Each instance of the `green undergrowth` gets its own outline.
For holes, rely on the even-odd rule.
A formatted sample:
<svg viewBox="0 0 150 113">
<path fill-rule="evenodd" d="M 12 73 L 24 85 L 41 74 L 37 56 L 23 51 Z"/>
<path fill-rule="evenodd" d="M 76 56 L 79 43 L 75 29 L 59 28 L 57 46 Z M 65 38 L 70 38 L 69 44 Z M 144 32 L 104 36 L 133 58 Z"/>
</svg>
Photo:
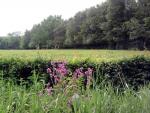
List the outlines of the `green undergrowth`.
<svg viewBox="0 0 150 113">
<path fill-rule="evenodd" d="M 6 81 L 3 79 L 0 80 L 0 113 L 149 113 L 150 109 L 150 105 L 149 107 L 150 101 L 150 93 L 149 86 L 144 88 L 142 88 L 137 92 L 130 89 L 126 89 L 121 93 L 117 93 L 119 92 L 112 90 L 114 89 L 110 86 L 103 86 L 102 88 L 98 88 L 87 90 L 82 94 L 79 93 L 77 97 L 73 100 L 71 104 L 68 104 L 70 99 L 73 95 L 68 96 L 62 92 L 56 93 L 54 94 L 56 95 L 47 95 L 46 93 L 42 95 L 38 95 L 44 87 L 44 84 L 41 82 L 37 82 L 37 78 L 34 78 L 34 83 L 30 88 L 26 88 L 26 86 L 22 85 L 16 85 L 12 80 Z"/>
</svg>

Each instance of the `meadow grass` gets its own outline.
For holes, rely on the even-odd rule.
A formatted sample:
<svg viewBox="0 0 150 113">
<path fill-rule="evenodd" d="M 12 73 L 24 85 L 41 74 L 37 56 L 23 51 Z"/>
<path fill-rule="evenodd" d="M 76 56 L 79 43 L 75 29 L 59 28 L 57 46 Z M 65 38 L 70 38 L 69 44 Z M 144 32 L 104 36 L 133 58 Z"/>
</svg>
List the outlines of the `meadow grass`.
<svg viewBox="0 0 150 113">
<path fill-rule="evenodd" d="M 84 94 L 79 94 L 79 97 L 73 100 L 71 105 L 69 107 L 68 102 L 70 98 L 70 97 L 65 95 L 63 92 L 56 93 L 53 95 L 48 95 L 45 93 L 41 95 L 40 96 L 40 92 L 44 89 L 44 84 L 39 82 L 38 83 L 35 76 L 34 80 L 33 78 L 34 82 L 28 89 L 25 85 L 16 85 L 13 81 L 9 80 L 3 80 L 1 77 L 0 84 L 0 113 L 149 113 L 150 109 L 150 92 L 149 87 L 141 88 L 141 90 L 137 91 L 135 91 L 128 89 L 121 93 L 113 90 L 114 89 L 110 86 L 105 86 L 101 88 L 90 89 L 85 91 Z"/>
<path fill-rule="evenodd" d="M 150 56 L 150 52 L 148 51 L 144 51 L 120 50 L 86 50 L 75 50 L 71 49 L 73 50 L 0 50 L 0 59 L 11 59 L 11 58 L 27 60 L 32 60 L 41 58 L 47 60 L 59 60 L 72 61 L 77 60 L 81 61 L 82 60 L 89 59 L 96 62 L 103 61 L 108 61 L 117 60 L 125 58 L 128 58 L 136 56 Z"/>
</svg>

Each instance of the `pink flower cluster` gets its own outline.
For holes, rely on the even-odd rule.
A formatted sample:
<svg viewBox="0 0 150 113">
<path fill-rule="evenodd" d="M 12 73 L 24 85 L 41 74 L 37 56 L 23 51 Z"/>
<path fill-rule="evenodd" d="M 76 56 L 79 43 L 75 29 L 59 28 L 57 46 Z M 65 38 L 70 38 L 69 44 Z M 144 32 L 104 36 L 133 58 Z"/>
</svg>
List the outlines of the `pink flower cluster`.
<svg viewBox="0 0 150 113">
<path fill-rule="evenodd" d="M 49 96 L 50 95 L 51 95 L 54 85 L 55 85 L 61 81 L 65 76 L 67 76 L 69 71 L 67 70 L 66 63 L 64 62 L 51 62 L 51 65 L 48 69 L 47 67 L 47 72 L 49 75 L 49 81 L 47 85 L 46 86 L 46 90 Z"/>
<path fill-rule="evenodd" d="M 81 68 L 76 69 L 73 75 L 74 78 L 78 79 L 79 78 L 83 78 L 83 83 L 86 90 L 86 86 L 89 85 L 92 79 L 92 75 L 93 71 L 91 68 L 85 69 L 83 67 Z"/>
<path fill-rule="evenodd" d="M 49 75 L 49 80 L 47 85 L 46 86 L 46 90 L 49 95 L 51 95 L 54 85 L 56 85 L 63 80 L 64 77 L 68 77 L 66 76 L 69 75 L 69 69 L 67 68 L 67 64 L 64 62 L 52 62 L 48 69 L 47 68 L 47 72 Z M 81 68 L 76 69 L 73 73 L 73 76 L 71 76 L 75 79 L 82 78 L 85 80 L 83 81 L 85 88 L 86 86 L 90 81 L 92 77 L 93 70 L 91 68 L 85 69 L 83 67 Z"/>
<path fill-rule="evenodd" d="M 77 78 L 87 76 L 85 77 L 92 76 L 93 70 L 90 68 L 89 68 L 86 70 L 85 71 L 83 67 L 81 68 L 76 69 L 73 75 L 75 75 L 73 76 Z"/>
<path fill-rule="evenodd" d="M 53 84 L 55 84 L 59 82 L 64 76 L 68 75 L 68 71 L 66 65 L 66 63 L 64 62 L 52 62 L 51 65 L 52 66 L 47 69 L 47 73 L 49 74 L 51 79 L 52 79 Z"/>
</svg>

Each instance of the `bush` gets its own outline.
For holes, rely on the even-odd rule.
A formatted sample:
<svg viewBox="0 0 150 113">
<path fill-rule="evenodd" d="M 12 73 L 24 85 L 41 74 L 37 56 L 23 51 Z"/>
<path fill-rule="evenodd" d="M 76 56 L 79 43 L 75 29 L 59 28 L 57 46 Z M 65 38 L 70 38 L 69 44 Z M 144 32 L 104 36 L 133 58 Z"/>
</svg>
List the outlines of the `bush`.
<svg viewBox="0 0 150 113">
<path fill-rule="evenodd" d="M 114 85 L 112 86 L 121 87 L 134 87 L 136 90 L 138 86 L 141 86 L 149 83 L 150 81 L 150 58 L 145 57 L 143 56 L 139 56 L 141 57 L 137 57 L 120 60 L 116 61 L 108 62 L 103 62 L 97 63 L 91 62 L 88 59 L 84 61 L 72 62 L 67 63 L 67 66 L 70 70 L 75 71 L 75 69 L 82 67 L 85 68 L 90 68 L 94 69 L 94 73 L 93 75 L 96 81 L 96 84 L 100 84 L 103 81 L 109 81 Z M 35 73 L 39 75 L 38 78 L 39 80 L 44 79 L 45 81 L 48 79 L 47 68 L 48 68 L 51 61 L 49 61 L 42 59 L 38 59 L 31 61 L 25 61 L 17 59 L 11 59 L 7 60 L 1 59 L 0 62 L 0 70 L 4 78 L 9 78 L 18 81 L 21 79 L 29 81 L 31 80 L 29 78 Z"/>
<path fill-rule="evenodd" d="M 99 72 L 104 79 L 105 77 L 105 80 L 110 81 L 114 85 L 112 86 L 123 87 L 134 87 L 132 88 L 136 89 L 140 86 L 142 86 L 149 83 L 150 81 L 150 59 L 145 57 L 139 56 L 141 57 L 135 57 L 130 59 L 126 59 L 116 62 L 105 62 L 101 63 L 98 69 Z M 98 80 L 96 81 L 100 82 L 101 81 L 99 76 L 97 78 Z"/>
</svg>

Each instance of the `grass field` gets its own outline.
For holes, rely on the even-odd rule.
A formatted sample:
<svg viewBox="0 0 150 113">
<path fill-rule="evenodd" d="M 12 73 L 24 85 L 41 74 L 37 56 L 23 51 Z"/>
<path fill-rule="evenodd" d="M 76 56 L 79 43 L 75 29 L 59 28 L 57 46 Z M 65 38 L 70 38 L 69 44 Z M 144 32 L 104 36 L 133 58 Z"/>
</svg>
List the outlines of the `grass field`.
<svg viewBox="0 0 150 113">
<path fill-rule="evenodd" d="M 0 50 L 0 59 L 8 59 L 13 58 L 17 59 L 32 60 L 38 58 L 42 58 L 48 60 L 65 60 L 69 61 L 76 60 L 83 60 L 89 58 L 90 60 L 97 61 L 105 61 L 117 60 L 125 58 L 128 58 L 141 55 L 148 56 L 150 56 L 150 52 L 148 51 L 134 51 L 116 50 Z"/>
</svg>

